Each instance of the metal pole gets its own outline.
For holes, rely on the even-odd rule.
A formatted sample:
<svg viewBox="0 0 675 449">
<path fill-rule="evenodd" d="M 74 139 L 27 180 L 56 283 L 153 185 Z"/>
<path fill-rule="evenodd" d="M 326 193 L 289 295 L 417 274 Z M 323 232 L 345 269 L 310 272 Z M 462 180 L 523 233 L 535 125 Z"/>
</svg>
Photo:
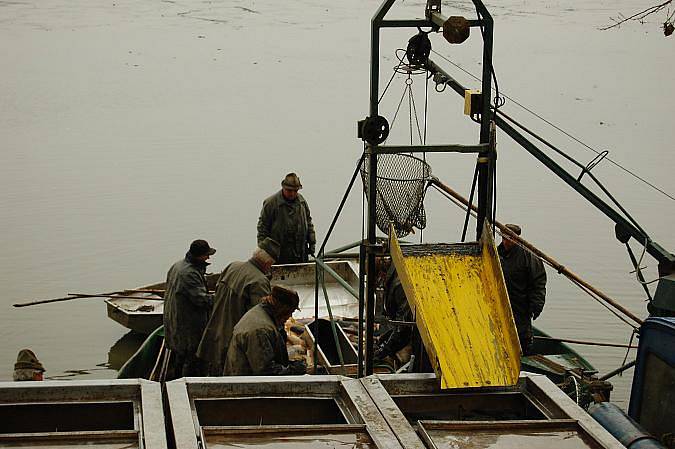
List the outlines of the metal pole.
<svg viewBox="0 0 675 449">
<path fill-rule="evenodd" d="M 367 243 L 366 249 L 367 257 L 366 268 L 367 272 L 366 287 L 366 330 L 365 375 L 373 374 L 373 355 L 374 321 L 375 291 L 376 276 L 375 261 L 376 232 L 377 162 L 377 155 L 371 152 L 369 156 L 368 177 L 368 210 Z M 371 48 L 370 81 L 370 117 L 378 116 L 379 78 L 379 59 L 380 27 L 383 19 L 396 0 L 384 0 L 371 22 Z"/>
<path fill-rule="evenodd" d="M 646 235 L 635 227 L 615 210 L 565 170 L 500 116 L 495 116 L 495 122 L 497 126 L 528 152 L 603 213 L 615 223 L 621 224 L 636 241 L 647 248 L 647 252 L 661 264 L 671 265 L 675 264 L 675 256 L 650 239 L 645 240 Z M 430 59 L 427 66 L 432 73 L 441 73 L 447 80 L 446 84 L 462 97 L 466 88 L 454 79 L 444 70 Z"/>
<path fill-rule="evenodd" d="M 353 296 L 358 299 L 358 292 L 346 281 L 337 273 L 329 266 L 322 260 L 318 258 L 315 258 L 316 265 L 317 263 L 321 269 L 329 274 L 343 287 Z"/>
<path fill-rule="evenodd" d="M 491 102 L 492 53 L 493 45 L 493 19 L 483 4 L 480 0 L 474 0 L 475 5 L 482 18 L 483 26 L 481 30 L 483 37 L 483 66 L 481 96 L 480 144 L 487 144 L 490 140 L 490 123 L 492 119 Z M 492 192 L 494 165 L 494 155 L 487 151 L 479 153 L 478 160 L 478 211 L 476 233 L 476 240 L 480 239 L 485 219 L 490 217 L 493 191 Z"/>
<path fill-rule="evenodd" d="M 359 305 L 358 328 L 358 358 L 357 377 L 360 378 L 364 376 L 364 329 L 364 306 L 365 304 L 364 299 L 365 255 L 365 247 L 362 243 L 360 247 L 359 256 Z"/>
<path fill-rule="evenodd" d="M 572 280 L 593 293 L 606 303 L 641 325 L 643 321 L 630 311 L 601 291 L 590 284 L 566 267 L 551 257 L 544 253 L 532 244 L 526 240 L 514 233 L 503 224 L 495 220 L 495 226 L 499 228 L 502 234 L 506 235 L 523 246 L 538 257 L 544 260 L 560 273 Z M 469 207 L 469 201 L 464 197 L 436 178 L 432 178 L 431 183 L 446 193 L 460 202 L 466 207 Z M 476 213 L 477 209 L 472 203 L 469 208 Z"/>
</svg>

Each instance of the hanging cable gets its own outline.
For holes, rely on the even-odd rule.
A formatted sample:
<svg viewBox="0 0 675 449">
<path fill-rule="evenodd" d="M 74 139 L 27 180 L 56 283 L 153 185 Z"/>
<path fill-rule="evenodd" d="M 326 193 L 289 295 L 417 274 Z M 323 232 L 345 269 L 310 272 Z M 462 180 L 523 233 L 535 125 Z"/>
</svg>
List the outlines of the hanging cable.
<svg viewBox="0 0 675 449">
<path fill-rule="evenodd" d="M 638 328 L 615 310 L 611 308 L 598 296 L 593 292 L 577 281 L 575 279 L 565 276 L 566 278 L 580 289 L 606 309 L 622 322 L 634 329 L 638 329 Z M 437 186 L 433 185 L 434 188 L 444 197 L 461 209 L 467 211 L 467 215 L 471 216 L 475 218 L 476 216 L 475 212 L 469 209 L 463 204 L 453 198 Z M 557 271 L 557 268 L 548 261 L 541 257 L 519 242 L 514 242 L 519 246 L 532 254 L 548 266 Z M 500 230 L 496 230 L 498 234 L 503 237 L 503 235 Z"/>
<path fill-rule="evenodd" d="M 601 155 L 602 151 L 597 150 L 557 125 L 548 120 L 531 109 L 525 106 L 512 97 L 500 92 L 500 96 L 507 99 L 529 113 L 534 116 L 572 140 L 579 144 L 586 149 L 591 151 L 597 155 Z M 610 158 L 606 157 L 610 163 L 641 182 L 672 200 L 675 201 L 675 197 L 639 175 Z M 445 56 L 431 49 L 433 53 L 474 79 L 480 82 L 480 78 L 475 75 L 454 62 Z"/>
</svg>

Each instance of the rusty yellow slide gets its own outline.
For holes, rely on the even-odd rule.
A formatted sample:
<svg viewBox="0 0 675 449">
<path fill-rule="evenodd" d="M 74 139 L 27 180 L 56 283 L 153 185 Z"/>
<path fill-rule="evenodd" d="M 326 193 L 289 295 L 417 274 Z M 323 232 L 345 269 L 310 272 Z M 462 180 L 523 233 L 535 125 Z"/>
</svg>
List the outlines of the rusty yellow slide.
<svg viewBox="0 0 675 449">
<path fill-rule="evenodd" d="M 391 254 L 429 357 L 443 388 L 457 388 L 513 385 L 517 382 L 520 369 L 520 347 L 500 265 L 490 227 L 486 226 L 479 242 L 448 244 L 424 244 L 400 246 L 394 231 L 391 232 Z"/>
</svg>

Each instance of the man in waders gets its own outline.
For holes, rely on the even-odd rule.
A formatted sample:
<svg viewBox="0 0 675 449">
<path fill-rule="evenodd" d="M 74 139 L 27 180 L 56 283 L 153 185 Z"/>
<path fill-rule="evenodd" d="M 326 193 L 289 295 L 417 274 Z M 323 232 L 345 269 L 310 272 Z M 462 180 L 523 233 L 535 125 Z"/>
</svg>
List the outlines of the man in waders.
<svg viewBox="0 0 675 449">
<path fill-rule="evenodd" d="M 516 325 L 521 348 L 524 355 L 529 355 L 533 342 L 532 320 L 536 319 L 541 313 L 544 307 L 546 290 L 546 273 L 542 261 L 536 256 L 519 245 L 515 241 L 504 235 L 498 249 L 509 298 Z M 517 235 L 521 235 L 521 229 L 519 225 L 511 224 L 505 224 L 507 228 Z"/>
<path fill-rule="evenodd" d="M 289 361 L 286 345 L 286 333 L 284 329 L 284 324 L 298 308 L 299 300 L 297 292 L 275 285 L 272 289 L 271 294 L 262 299 L 261 303 L 249 310 L 235 326 L 225 362 L 224 375 L 242 376 L 247 375 L 295 375 L 306 374 L 306 364 L 304 360 L 298 361 Z"/>
<path fill-rule="evenodd" d="M 204 374 L 204 370 L 196 356 L 197 348 L 207 322 L 209 312 L 213 304 L 213 296 L 209 294 L 205 278 L 206 269 L 209 264 L 208 259 L 217 251 L 204 240 L 194 240 L 184 258 L 173 265 L 168 272 L 164 300 L 163 320 L 166 346 L 172 351 L 172 378 L 191 376 L 200 376 Z"/>
<path fill-rule="evenodd" d="M 271 238 L 265 238 L 258 246 L 249 260 L 244 262 L 236 261 L 227 266 L 221 275 L 216 288 L 215 301 L 212 314 L 204 331 L 197 353 L 198 357 L 206 362 L 208 375 L 213 376 L 220 376 L 223 372 L 223 365 L 234 327 L 246 312 L 258 304 L 265 296 L 269 295 L 271 291 L 269 278 L 271 267 L 279 256 L 279 244 Z"/>
<path fill-rule="evenodd" d="M 257 239 L 258 243 L 269 237 L 279 242 L 281 249 L 277 264 L 283 264 L 307 262 L 309 254 L 313 255 L 315 251 L 316 240 L 314 228 L 309 208 L 303 196 L 298 193 L 302 186 L 299 177 L 294 173 L 288 173 L 281 183 L 282 189 L 264 200 L 257 227 Z"/>
</svg>

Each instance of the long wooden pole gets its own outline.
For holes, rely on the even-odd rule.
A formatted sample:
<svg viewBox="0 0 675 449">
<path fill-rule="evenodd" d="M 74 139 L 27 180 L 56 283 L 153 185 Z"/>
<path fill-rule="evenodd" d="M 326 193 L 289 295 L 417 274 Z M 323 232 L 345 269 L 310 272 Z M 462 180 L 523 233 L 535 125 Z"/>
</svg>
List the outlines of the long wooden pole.
<svg viewBox="0 0 675 449">
<path fill-rule="evenodd" d="M 94 294 L 77 293 L 73 294 L 72 293 L 65 297 L 56 298 L 40 300 L 22 303 L 16 303 L 12 305 L 15 307 L 23 307 L 42 304 L 66 301 L 78 299 L 97 297 L 109 297 L 113 295 L 120 295 L 126 293 L 144 293 L 163 294 L 165 290 L 145 289 L 126 289 L 128 290 L 123 290 L 106 293 Z"/>
<path fill-rule="evenodd" d="M 643 321 L 619 303 L 611 298 L 603 292 L 596 288 L 563 265 L 541 251 L 533 245 L 513 232 L 504 225 L 495 220 L 495 224 L 500 230 L 503 235 L 507 235 L 510 239 L 516 241 L 537 256 L 544 260 L 560 273 L 569 278 L 593 293 L 605 302 L 640 325 L 644 322 Z M 469 207 L 468 200 L 436 178 L 432 178 L 431 183 L 455 199 L 462 203 L 465 207 Z M 476 212 L 477 208 L 473 204 L 470 206 L 472 211 Z"/>
<path fill-rule="evenodd" d="M 560 342 L 574 344 L 596 346 L 609 347 L 624 348 L 637 349 L 638 347 L 633 345 L 629 345 L 616 343 L 600 342 L 594 342 L 590 341 L 560 338 L 541 336 L 534 336 L 533 338 L 536 340 L 540 340 Z"/>
</svg>

